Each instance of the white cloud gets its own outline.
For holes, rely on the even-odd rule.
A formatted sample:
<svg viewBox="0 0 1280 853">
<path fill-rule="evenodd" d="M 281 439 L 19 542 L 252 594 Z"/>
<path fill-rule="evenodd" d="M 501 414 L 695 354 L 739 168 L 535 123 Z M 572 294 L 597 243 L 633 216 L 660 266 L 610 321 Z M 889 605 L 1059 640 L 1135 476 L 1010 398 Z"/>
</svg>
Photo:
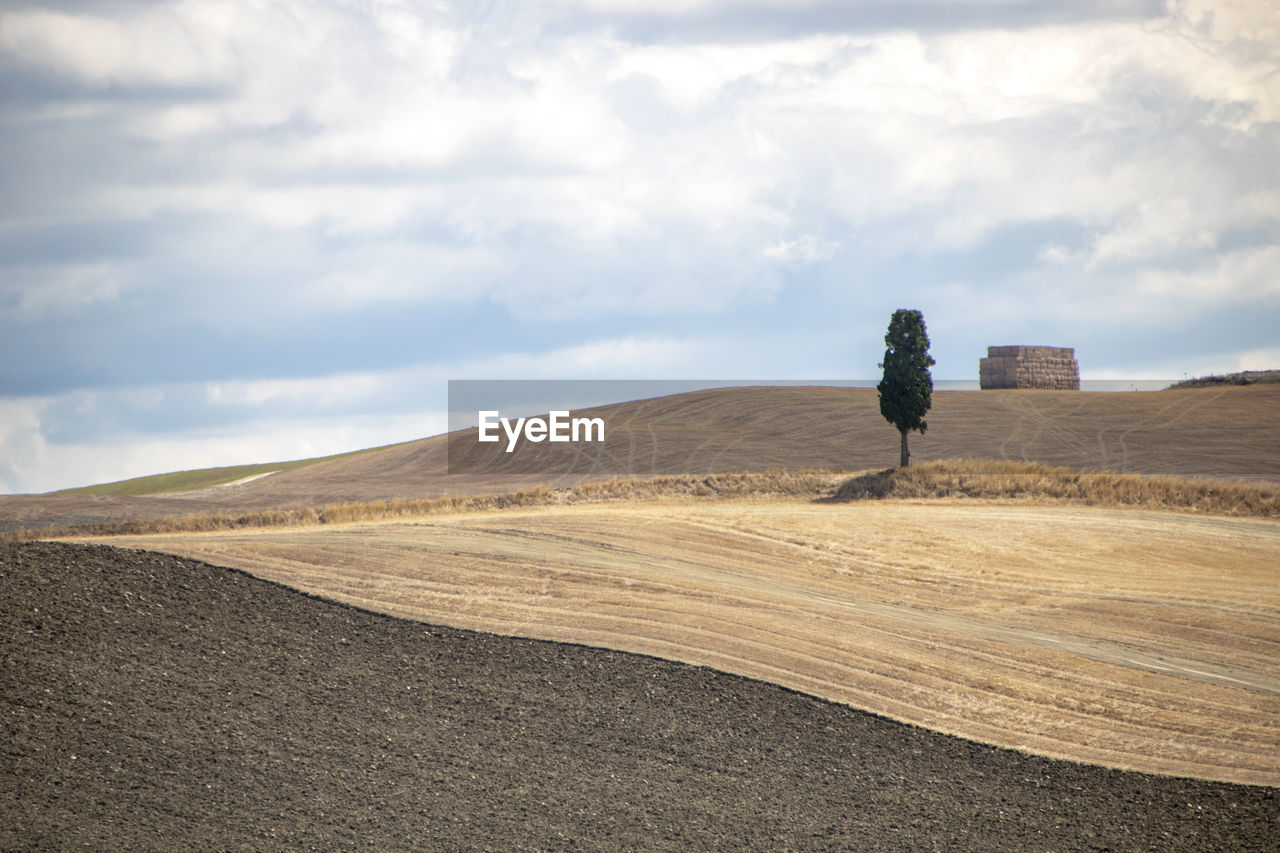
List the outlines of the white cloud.
<svg viewBox="0 0 1280 853">
<path fill-rule="evenodd" d="M 1223 307 L 1231 305 L 1280 308 L 1280 245 L 1233 251 L 1216 256 L 1211 264 L 1189 270 L 1145 270 L 1137 275 L 1134 296 L 1153 306 L 1160 306 L 1162 313 L 1185 312 L 1201 306 Z"/>
<path fill-rule="evenodd" d="M 705 342 L 667 337 L 645 338 L 630 336 L 624 338 L 599 341 L 557 349 L 536 356 L 509 354 L 462 366 L 462 374 L 499 377 L 516 376 L 523 378 L 650 378 L 687 372 L 689 366 L 710 361 L 711 347 Z"/>
<path fill-rule="evenodd" d="M 181 470 L 310 458 L 405 441 L 446 431 L 447 419 L 445 412 L 428 410 L 406 414 L 265 420 L 222 435 L 193 435 L 133 436 L 105 443 L 90 441 L 65 444 L 48 442 L 30 423 L 32 412 L 40 409 L 23 400 L 8 400 L 4 417 L 11 418 L 15 407 L 26 409 L 25 422 L 8 421 L 11 428 L 0 440 L 0 493 L 37 493 Z"/>
<path fill-rule="evenodd" d="M 156 398 L 90 389 L 11 415 L 17 426 L 0 459 L 72 460 L 56 442 L 40 450 L 38 415 L 72 417 L 76 403 L 121 419 L 121 430 L 176 400 L 212 407 L 227 434 L 174 433 L 173 457 L 243 435 L 265 440 L 268 418 L 325 434 L 366 410 L 398 411 L 424 387 L 456 376 L 678 376 L 793 359 L 799 370 L 827 376 L 832 350 L 798 345 L 784 356 L 761 353 L 752 338 L 773 323 L 780 341 L 813 338 L 812 324 L 899 297 L 924 306 L 959 335 L 1018 327 L 1032 317 L 1069 336 L 1132 316 L 1139 325 L 1193 327 L 1211 308 L 1280 311 L 1280 180 L 1271 166 L 1280 136 L 1280 22 L 1267 3 L 1174 0 L 1167 16 L 1094 19 L 1065 4 L 1055 25 L 999 27 L 1000 16 L 1048 7 L 1017 2 L 968 5 L 981 25 L 952 27 L 897 11 L 902 26 L 851 31 L 834 4 L 808 3 L 809 35 L 768 30 L 792 4 L 768 2 L 590 0 L 509 7 L 511 17 L 452 3 L 190 0 L 161 4 L 112 4 L 110 13 L 0 12 L 0 58 L 15 96 L 0 138 L 6 193 L 0 208 L 0 332 L 30 343 L 32 365 L 76 354 L 39 352 L 39 340 L 69 340 L 67 318 L 109 306 L 117 326 L 93 329 L 120 359 L 110 375 L 141 389 L 155 385 L 153 364 L 195 371 Z M 335 371 L 322 333 L 307 341 L 307 319 L 405 310 L 447 318 L 463 303 L 473 315 L 501 315 L 518 334 L 465 364 L 440 344 L 397 370 L 351 345 L 349 370 Z M 253 328 L 252 359 L 322 360 L 333 377 L 206 383 L 208 360 L 181 360 L 188 341 L 174 341 L 156 310 L 175 310 L 186 334 Z M 131 256 L 90 235 L 74 247 L 59 232 L 42 247 L 26 246 L 28 230 L 79 223 L 144 230 Z M 1274 358 L 1274 350 L 1211 329 L 1203 350 L 1223 353 L 1221 369 Z M 645 43 L 633 33 L 665 15 L 669 26 L 698 19 L 697 31 Z M 243 365 L 229 346 L 218 369 L 230 376 L 271 374 L 273 365 Z M 255 312 L 210 310 L 212 289 L 229 301 L 252 295 Z M 662 332 L 694 315 L 702 336 Z M 534 351 L 528 343 L 546 327 L 563 336 Z M 153 447 L 152 435 L 129 438 L 130 446 Z M 1006 245 L 1024 232 L 1036 245 Z"/>
<path fill-rule="evenodd" d="M 794 240 L 781 241 L 766 247 L 762 252 L 766 257 L 784 262 L 804 264 L 808 264 L 832 258 L 840 248 L 840 244 L 836 241 L 827 240 L 812 234 L 806 234 Z"/>
<path fill-rule="evenodd" d="M 211 3 L 160 4 L 142 9 L 126 20 L 92 15 L 74 15 L 52 12 L 11 12 L 0 15 L 0 49 L 32 65 L 63 72 L 95 86 L 145 84 L 176 86 L 227 82 L 235 67 L 233 55 L 226 49 L 227 26 L 232 22 Z"/>
<path fill-rule="evenodd" d="M 1081 380 L 1103 380 L 1116 383 L 1159 380 L 1170 383 L 1187 379 L 1254 370 L 1275 370 L 1280 363 L 1280 348 L 1271 347 L 1244 351 L 1211 353 L 1197 356 L 1189 361 L 1185 356 L 1174 359 L 1165 359 L 1146 364 L 1140 369 L 1111 369 L 1081 368 Z M 1125 386 L 1121 384 L 1114 388 L 1104 388 L 1100 390 L 1125 390 Z"/>
<path fill-rule="evenodd" d="M 1236 369 L 1246 371 L 1276 370 L 1280 364 L 1280 347 L 1270 347 L 1257 349 L 1238 354 L 1237 358 Z"/>
<path fill-rule="evenodd" d="M 1022 274 L 1015 287 L 1007 291 L 985 289 L 978 302 L 971 305 L 968 322 L 981 323 L 986 319 L 997 326 L 1016 327 L 1034 319 L 1052 318 L 1077 336 L 1090 329 L 1194 327 L 1198 319 L 1221 311 L 1244 310 L 1280 310 L 1280 246 L 1242 248 L 1214 254 L 1189 267 L 1148 267 L 1110 271 L 1090 271 L 1088 257 L 1054 246 L 1040 253 L 1044 270 Z M 1151 359 L 1150 353 L 1132 353 L 1136 365 Z M 1186 355 L 1171 360 L 1181 375 Z M 1235 369 L 1232 362 L 1215 362 L 1215 369 Z M 1195 345 L 1198 352 L 1212 345 L 1200 339 Z M 1238 343 L 1224 339 L 1220 345 L 1229 350 Z M 1179 350 L 1176 339 L 1170 351 Z M 957 312 L 966 310 L 963 305 L 956 305 Z"/>
<path fill-rule="evenodd" d="M 177 470 L 307 458 L 426 437 L 447 431 L 446 379 L 513 378 L 655 378 L 685 372 L 691 363 L 716 364 L 718 343 L 677 338 L 628 336 L 537 352 L 504 352 L 446 365 L 416 365 L 393 370 L 353 372 L 313 377 L 218 381 L 71 392 L 51 397 L 0 398 L 0 493 L 40 492 Z"/>
<path fill-rule="evenodd" d="M 1183 197 L 1156 201 L 1142 201 L 1120 218 L 1121 222 L 1109 232 L 1102 234 L 1096 242 L 1090 266 L 1114 260 L 1132 261 L 1190 248 L 1195 250 L 1214 246 L 1215 234 L 1203 221 L 1199 222 L 1193 214 L 1190 202 Z"/>
<path fill-rule="evenodd" d="M 623 13 L 650 12 L 664 14 L 679 14 L 695 11 L 720 8 L 724 5 L 723 0 L 571 0 L 561 5 L 600 12 Z"/>
<path fill-rule="evenodd" d="M 129 265 L 105 261 L 55 264 L 45 266 L 23 265 L 8 269 L 0 286 L 0 292 L 13 300 L 15 314 L 30 322 L 49 315 L 69 311 L 80 312 L 117 300 L 130 281 Z"/>
<path fill-rule="evenodd" d="M 669 245 L 713 244 L 706 264 L 720 264 L 736 245 L 780 247 L 813 229 L 796 221 L 802 212 L 823 217 L 835 229 L 903 220 L 900 234 L 879 236 L 880 246 L 943 250 L 971 248 L 1004 224 L 1065 217 L 1099 229 L 1094 263 L 1139 260 L 1176 248 L 1209 247 L 1242 217 L 1227 213 L 1240 187 L 1212 144 L 1175 147 L 1130 98 L 1134 91 L 1234 104 L 1233 111 L 1201 118 L 1238 130 L 1271 116 L 1277 91 L 1276 48 L 1265 48 L 1266 20 L 1245 4 L 1218 15 L 1188 4 L 1166 20 L 939 33 L 832 34 L 731 43 L 637 45 L 591 30 L 545 44 L 508 30 L 490 74 L 461 72 L 485 48 L 441 8 L 381 2 L 361 16 L 354 7 L 186 3 L 117 20 L 33 13 L 0 17 L 0 45 L 27 61 L 66 65 L 93 79 L 145 77 L 151 67 L 178 80 L 219 80 L 229 87 L 218 99 L 157 105 L 131 114 L 132 131 L 158 144 L 233 136 L 219 149 L 220 167 L 160 182 L 106 181 L 84 193 L 93 214 L 156 215 L 175 208 L 227 212 L 269 229 L 320 227 L 337 234 L 393 232 L 412 221 L 444 221 L 461 238 L 505 250 L 522 234 L 545 232 L 549 254 L 577 244 L 597 248 L 628 264 L 630 251 L 650 252 L 648 236 Z M 649 124 L 627 119 L 628 96 L 609 87 L 637 79 L 651 79 L 676 113 Z M 771 286 L 749 275 L 737 288 L 709 283 L 707 305 Z M 203 53 L 179 59 L 138 49 L 153 40 L 180 47 L 195 38 Z M 280 142 L 242 132 L 294 122 L 311 129 Z M 677 2 L 667 13 L 724 10 L 719 4 Z M 106 45 L 93 65 L 78 46 L 84 39 Z M 583 304 L 627 303 L 599 291 Z M 388 170 L 388 180 L 363 180 L 360 169 Z M 595 10 L 624 14 L 641 10 L 606 4 Z M 714 279 L 698 268 L 691 281 Z"/>
<path fill-rule="evenodd" d="M 1191 84 L 1198 95 L 1246 105 L 1249 109 L 1235 127 L 1247 130 L 1253 123 L 1275 121 L 1280 115 L 1280 80 L 1276 76 L 1277 47 L 1280 43 L 1280 18 L 1273 0 L 1170 0 L 1172 27 L 1182 38 L 1182 45 L 1202 61 L 1187 63 L 1185 57 L 1170 56 L 1170 62 L 1184 69 L 1184 79 Z"/>
<path fill-rule="evenodd" d="M 1075 254 L 1071 248 L 1058 244 L 1054 244 L 1042 247 L 1037 256 L 1042 263 L 1051 264 L 1062 264 L 1071 260 Z"/>
<path fill-rule="evenodd" d="M 206 383 L 203 388 L 205 399 L 211 407 L 234 407 L 248 410 L 273 409 L 284 411 L 310 409 L 350 411 L 368 403 L 382 394 L 388 382 L 387 375 L 366 372 L 307 378 L 240 380 L 231 380 Z"/>
<path fill-rule="evenodd" d="M 340 258 L 342 267 L 324 272 L 299 286 L 293 295 L 299 303 L 328 310 L 341 309 L 376 302 L 421 304 L 430 301 L 441 307 L 457 302 L 477 300 L 493 289 L 493 283 L 509 270 L 510 265 L 489 248 L 462 245 L 434 244 L 413 245 L 397 241 L 385 241 L 350 251 Z"/>
</svg>

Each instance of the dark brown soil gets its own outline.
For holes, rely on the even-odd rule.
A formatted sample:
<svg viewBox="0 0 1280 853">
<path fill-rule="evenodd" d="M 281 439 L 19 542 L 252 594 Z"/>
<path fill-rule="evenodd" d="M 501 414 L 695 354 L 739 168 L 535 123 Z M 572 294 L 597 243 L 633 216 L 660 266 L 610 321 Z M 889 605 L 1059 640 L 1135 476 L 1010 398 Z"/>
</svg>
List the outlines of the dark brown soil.
<svg viewBox="0 0 1280 853">
<path fill-rule="evenodd" d="M 399 620 L 315 599 L 238 572 L 152 553 L 48 543 L 0 544 L 0 653 L 2 657 L 0 847 L 5 850 L 674 850 L 1280 850 L 1280 790 L 1158 777 L 1031 757 L 917 729 L 758 682 L 650 658 L 575 646 L 499 637 Z"/>
</svg>

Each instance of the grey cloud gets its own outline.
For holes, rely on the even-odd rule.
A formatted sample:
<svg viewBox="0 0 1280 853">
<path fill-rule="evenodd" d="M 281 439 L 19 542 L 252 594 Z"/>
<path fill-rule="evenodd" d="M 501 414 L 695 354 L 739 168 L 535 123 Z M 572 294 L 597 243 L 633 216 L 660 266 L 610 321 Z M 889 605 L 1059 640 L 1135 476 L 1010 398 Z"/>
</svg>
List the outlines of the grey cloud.
<svg viewBox="0 0 1280 853">
<path fill-rule="evenodd" d="M 210 102 L 225 99 L 234 92 L 234 87 L 228 84 L 151 81 L 114 82 L 91 82 L 55 69 L 34 69 L 10 56 L 0 55 L 0 103 L 9 107 L 10 117 L 14 108 L 61 103 L 82 103 L 90 99 L 99 104 L 132 105 L 151 108 L 168 104 Z"/>
<path fill-rule="evenodd" d="M 137 437 L 181 434 L 188 437 L 214 434 L 275 419 L 303 421 L 419 411 L 430 402 L 423 393 L 413 394 L 414 382 L 392 377 L 379 380 L 372 388 L 328 395 L 324 382 L 314 381 L 308 390 L 286 390 L 259 398 L 251 392 L 232 391 L 219 397 L 212 389 L 221 383 L 183 382 L 68 392 L 53 399 L 41 412 L 41 431 L 46 442 L 62 445 L 89 444 Z M 342 384 L 340 375 L 329 382 L 334 386 Z"/>
<path fill-rule="evenodd" d="M 95 13 L 108 16 L 148 7 L 163 6 L 172 0 L 1 0 L 0 5 L 0 13 L 15 11 L 42 11 L 79 12 L 91 11 Z"/>
<path fill-rule="evenodd" d="M 803 4 L 765 3 L 717 3 L 686 11 L 600 11 L 571 8 L 548 22 L 547 30 L 566 32 L 605 28 L 634 43 L 675 43 L 713 40 L 718 42 L 807 36 L 828 33 L 874 33 L 903 29 L 926 33 L 988 28 L 1013 29 L 1088 21 L 1158 17 L 1166 12 L 1160 0 L 1086 0 L 1079 2 L 1036 0 L 906 2 L 890 0 L 860 0 L 856 2 L 827 1 Z"/>
<path fill-rule="evenodd" d="M 230 419 L 227 411 L 211 411 L 196 388 L 180 386 L 153 386 L 144 391 L 108 390 L 93 392 L 75 392 L 56 398 L 42 413 L 41 422 L 43 437 L 52 444 L 88 444 L 125 434 L 152 434 L 215 427 L 226 424 Z"/>
<path fill-rule="evenodd" d="M 598 329 L 668 328 L 708 317 L 807 328 L 815 316 L 879 298 L 882 290 L 921 295 L 958 280 L 1010 294 L 1044 242 L 1082 251 L 1108 222 L 1042 217 L 1016 209 L 1005 219 L 995 218 L 970 252 L 939 252 L 926 244 L 929 227 L 950 214 L 978 219 L 992 203 L 973 182 L 887 211 L 876 203 L 893 192 L 894 151 L 874 147 L 835 109 L 795 131 L 795 150 L 742 179 L 760 181 L 755 200 L 780 224 L 720 225 L 641 209 L 637 233 L 593 242 L 577 233 L 580 221 L 549 225 L 539 180 L 575 173 L 570 157 L 558 165 L 536 160 L 513 138 L 496 135 L 436 167 L 351 155 L 321 164 L 293 162 L 291 147 L 318 138 L 325 129 L 303 104 L 281 103 L 274 124 L 226 129 L 167 143 L 140 142 L 129 127 L 159 105 L 231 97 L 230 90 L 132 87 L 92 90 L 25 71 L 2 85 L 33 103 L 81 99 L 107 109 L 92 119 L 6 121 L 0 152 L 1 208 L 10 221 L 0 236 L 0 264 L 55 267 L 70 262 L 140 261 L 119 300 L 30 326 L 2 317 L 0 386 L 34 393 L 85 386 L 248 376 L 295 376 L 393 365 L 406 358 L 436 357 L 489 329 L 508 342 L 558 335 L 572 341 Z M 553 32 L 612 30 L 634 40 L 679 41 L 906 28 L 918 31 L 1156 15 L 1155 3 L 865 3 L 792 6 L 730 4 L 684 15 L 576 13 L 549 20 L 527 4 L 458 4 L 455 22 L 467 33 L 453 74 L 480 104 L 492 92 L 537 91 L 538 83 L 515 76 L 513 56 L 540 56 L 554 51 Z M 1275 126 L 1240 135 L 1221 125 L 1239 106 L 1197 100 L 1139 69 L 1117 78 L 1102 105 L 1076 106 L 946 133 L 984 135 L 1033 153 L 1087 149 L 1094 173 L 1162 155 L 1170 163 L 1165 186 L 1189 180 L 1205 169 L 1228 197 L 1274 184 Z M 419 188 L 436 199 L 386 225 L 330 231 L 323 219 L 295 228 L 263 225 L 237 211 L 199 214 L 183 189 L 220 181 L 262 188 Z M 688 171 L 734 162 L 738 107 L 751 104 L 764 82 L 748 78 L 722 86 L 716 97 L 693 111 L 676 110 L 651 80 L 637 76 L 612 83 L 604 93 L 633 134 L 640 161 L 667 133 L 688 132 L 703 152 L 676 144 L 666 154 L 674 160 L 716 154 Z M 509 263 L 495 281 L 478 281 L 405 262 L 391 276 L 444 279 L 451 296 L 334 308 L 310 304 L 307 284 L 335 272 L 357 282 L 399 245 L 473 240 Z M 83 197 L 116 185 L 167 195 L 166 206 L 150 218 L 123 211 L 117 222 L 83 210 Z M 765 245 L 813 234 L 841 245 L 841 255 L 805 269 L 780 269 L 760 257 Z M 482 225 L 509 219 L 509 226 L 471 237 L 452 229 L 450 215 L 476 200 L 489 203 Z M 1232 224 L 1225 241 L 1252 244 L 1277 237 L 1275 219 Z M 352 65 L 351 87 L 378 86 L 378 72 Z M 1187 248 L 1158 263 L 1195 263 L 1214 249 Z M 519 33 L 515 47 L 485 47 L 484 33 Z M 807 288 L 807 281 L 841 278 L 850 295 Z M 607 194 L 626 183 L 621 177 L 582 190 Z M 377 39 L 371 27 L 359 26 L 351 40 Z M 377 40 L 355 52 L 376 61 Z M 533 188 L 525 194 L 504 195 L 509 183 Z M 861 210 L 850 202 L 858 193 L 872 198 Z M 21 355 L 45 352 L 34 366 Z"/>
<path fill-rule="evenodd" d="M 0 231 L 0 268 L 28 264 L 69 263 L 141 257 L 157 248 L 157 241 L 164 229 L 163 225 L 149 220 L 96 221 L 44 223 L 14 226 Z"/>
</svg>

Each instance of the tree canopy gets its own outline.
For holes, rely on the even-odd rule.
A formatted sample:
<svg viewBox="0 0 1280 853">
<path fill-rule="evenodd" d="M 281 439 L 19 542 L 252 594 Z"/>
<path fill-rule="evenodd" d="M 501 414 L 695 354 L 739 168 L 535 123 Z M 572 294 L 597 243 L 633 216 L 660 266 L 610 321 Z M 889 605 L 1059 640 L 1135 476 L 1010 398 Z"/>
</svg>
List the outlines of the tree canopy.
<svg viewBox="0 0 1280 853">
<path fill-rule="evenodd" d="M 882 380 L 877 387 L 882 415 L 899 430 L 901 437 L 900 466 L 909 466 L 908 432 L 914 430 L 924 434 L 927 428 L 924 416 L 931 406 L 932 380 L 929 368 L 936 363 L 928 351 L 930 344 L 922 312 L 912 309 L 899 309 L 893 314 L 885 337 L 886 349 L 883 362 L 879 365 L 884 371 Z"/>
</svg>

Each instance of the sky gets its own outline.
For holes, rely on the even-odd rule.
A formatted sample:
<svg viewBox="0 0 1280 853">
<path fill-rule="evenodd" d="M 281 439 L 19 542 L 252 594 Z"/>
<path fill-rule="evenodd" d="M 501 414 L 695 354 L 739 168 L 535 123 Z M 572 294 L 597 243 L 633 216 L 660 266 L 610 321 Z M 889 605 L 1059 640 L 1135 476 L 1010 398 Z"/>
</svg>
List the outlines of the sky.
<svg viewBox="0 0 1280 853">
<path fill-rule="evenodd" d="M 889 316 L 903 306 L 924 312 L 939 379 L 973 379 L 988 344 L 1074 346 L 1085 379 L 1170 378 L 1280 366 L 1280 4 L 1275 0 L 907 0 L 467 0 L 0 0 L 0 493 L 37 492 L 171 470 L 310 457 L 444 432 L 448 379 L 644 379 L 875 380 Z"/>
</svg>

